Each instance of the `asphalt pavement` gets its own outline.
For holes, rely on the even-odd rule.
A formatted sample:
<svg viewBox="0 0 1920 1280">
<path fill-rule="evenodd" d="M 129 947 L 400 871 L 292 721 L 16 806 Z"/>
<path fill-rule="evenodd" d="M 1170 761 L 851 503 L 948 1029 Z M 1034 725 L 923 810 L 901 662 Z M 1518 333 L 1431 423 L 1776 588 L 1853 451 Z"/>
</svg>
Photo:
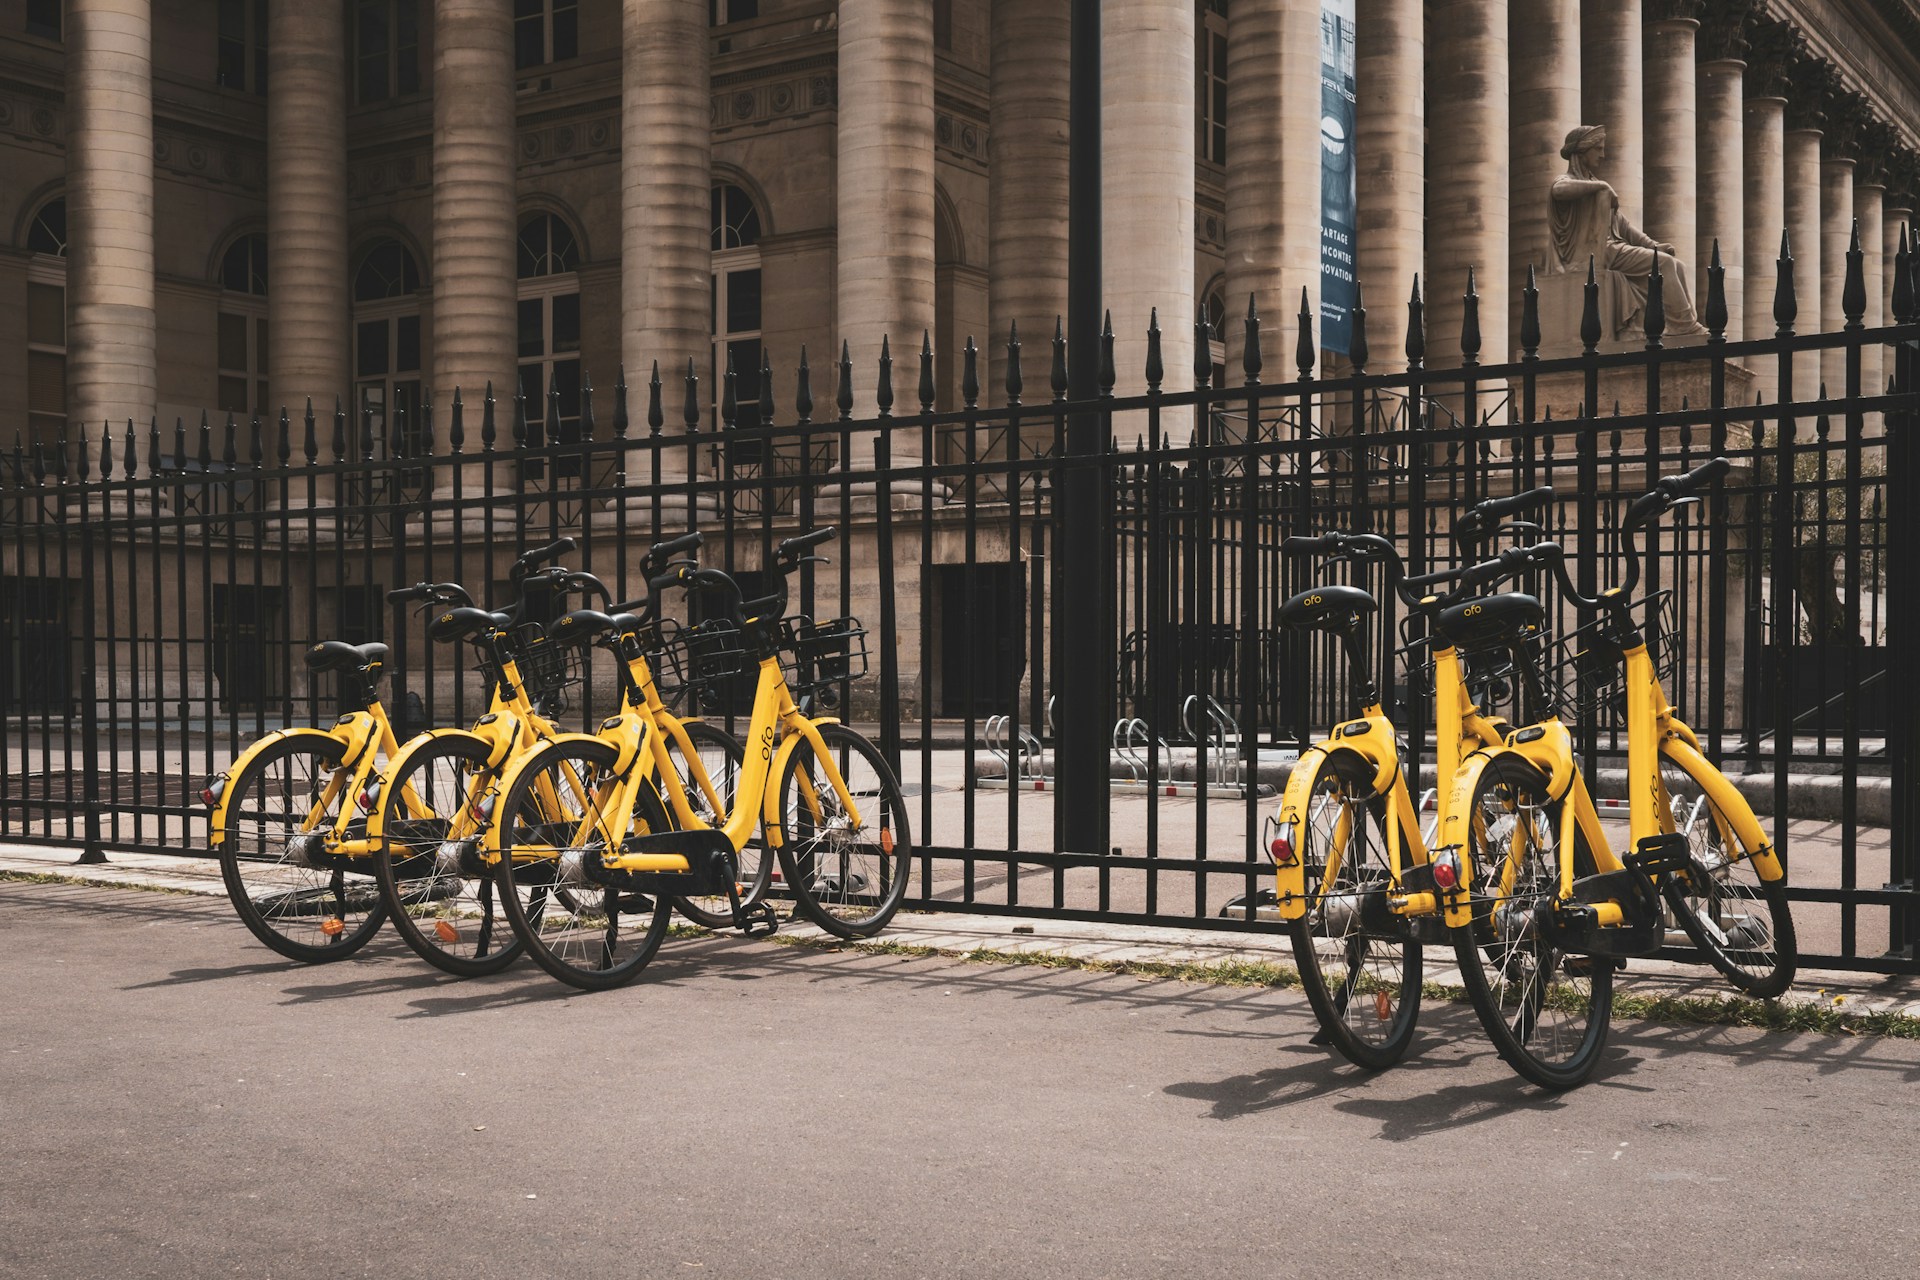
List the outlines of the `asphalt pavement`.
<svg viewBox="0 0 1920 1280">
<path fill-rule="evenodd" d="M 255 944 L 219 898 L 0 881 L 0 1152 L 0 1275 L 43 1276 L 875 1277 L 1907 1275 L 1918 1242 L 1910 1184 L 1920 1131 L 1920 1043 L 1617 1022 L 1605 1065 L 1586 1088 L 1551 1096 L 1520 1083 L 1486 1047 L 1468 1008 L 1429 1007 L 1416 1057 L 1402 1068 L 1365 1076 L 1309 1044 L 1314 1021 L 1298 993 L 709 938 L 673 939 L 634 987 L 596 995 L 568 992 L 529 966 L 466 982 L 431 972 L 388 935 L 344 964 L 303 968 Z"/>
</svg>

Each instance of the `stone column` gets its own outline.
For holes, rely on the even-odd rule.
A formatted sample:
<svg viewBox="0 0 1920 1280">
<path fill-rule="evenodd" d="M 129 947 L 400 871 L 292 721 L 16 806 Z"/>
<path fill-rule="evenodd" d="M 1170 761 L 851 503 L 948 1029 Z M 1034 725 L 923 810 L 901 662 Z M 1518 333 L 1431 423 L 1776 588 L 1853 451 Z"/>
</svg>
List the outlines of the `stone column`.
<svg viewBox="0 0 1920 1280">
<path fill-rule="evenodd" d="M 1197 312 L 1194 229 L 1195 113 L 1195 6 L 1180 0 L 1108 0 L 1102 11 L 1103 179 L 1103 278 L 1115 325 L 1116 394 L 1144 392 L 1145 338 L 1150 312 L 1158 308 L 1167 389 L 1184 390 L 1192 387 L 1193 327 Z"/>
<path fill-rule="evenodd" d="M 1759 96 L 1747 98 L 1744 105 L 1743 185 L 1744 295 L 1744 332 L 1747 339 L 1766 338 L 1776 332 L 1773 308 L 1778 286 L 1777 258 L 1785 226 L 1785 170 L 1784 97 Z M 1761 358 L 1754 363 L 1757 390 L 1770 402 L 1778 393 L 1775 361 Z"/>
<path fill-rule="evenodd" d="M 1423 0 L 1356 0 L 1356 39 L 1358 207 L 1358 268 L 1369 305 L 1369 337 L 1376 350 L 1392 350 L 1392 340 L 1404 333 L 1405 313 L 1401 305 L 1410 293 L 1413 276 L 1423 270 L 1425 246 L 1426 151 L 1425 32 Z M 1392 367 L 1376 359 L 1379 368 Z"/>
<path fill-rule="evenodd" d="M 1005 345 L 1010 327 L 1017 323 L 1027 341 L 1051 334 L 1054 318 L 1064 316 L 1067 303 L 1067 223 L 1069 152 L 1070 9 L 1058 0 L 993 0 L 989 148 L 989 333 L 978 337 L 988 359 L 989 382 L 983 398 L 998 406 L 1004 397 Z"/>
<path fill-rule="evenodd" d="M 1784 223 L 1794 261 L 1794 278 L 1797 309 L 1795 332 L 1803 334 L 1818 332 L 1823 319 L 1821 210 L 1822 200 L 1821 129 L 1809 125 L 1805 117 L 1792 114 L 1796 104 L 1790 103 L 1788 125 L 1784 138 L 1783 181 Z M 1821 363 L 1817 351 L 1797 354 L 1793 362 L 1795 399 L 1802 401 L 1814 400 L 1818 392 Z"/>
<path fill-rule="evenodd" d="M 71 249 L 68 260 L 68 419 L 76 431 L 98 433 L 104 423 L 148 422 L 155 410 L 156 376 L 152 67 L 152 22 L 150 0 L 67 0 L 67 203 Z"/>
<path fill-rule="evenodd" d="M 1869 329 L 1884 324 L 1882 281 L 1887 271 L 1882 256 L 1885 189 L 1880 179 L 1879 166 L 1875 165 L 1871 171 L 1857 177 L 1854 193 L 1854 215 L 1858 223 L 1866 289 L 1866 304 L 1863 322 Z M 1876 395 L 1885 392 L 1884 349 L 1878 344 L 1865 344 L 1863 348 L 1861 385 L 1865 394 Z"/>
<path fill-rule="evenodd" d="M 1838 334 L 1844 327 L 1843 290 L 1849 246 L 1854 224 L 1854 188 L 1856 161 L 1842 156 L 1831 156 L 1821 166 L 1820 217 L 1820 255 L 1823 268 L 1819 331 Z M 1844 394 L 1845 352 L 1837 347 L 1820 353 L 1821 381 L 1835 397 Z"/>
<path fill-rule="evenodd" d="M 1567 168 L 1559 152 L 1569 130 L 1581 122 L 1581 0 L 1516 0 L 1508 17 L 1512 52 L 1511 193 L 1510 321 L 1517 335 L 1521 303 L 1520 291 L 1530 264 L 1542 278 L 1554 260 L 1551 246 L 1549 189 Z M 1566 341 L 1572 335 L 1552 334 L 1548 338 Z"/>
<path fill-rule="evenodd" d="M 1727 339 L 1740 342 L 1745 335 L 1745 240 L 1744 236 L 1745 154 L 1743 118 L 1745 62 L 1732 58 L 1719 58 L 1699 64 L 1697 137 L 1697 226 L 1693 262 L 1698 304 L 1704 309 L 1707 287 L 1707 270 L 1716 241 L 1721 255 L 1728 312 Z"/>
<path fill-rule="evenodd" d="M 933 32 L 930 6 L 918 0 L 843 0 L 839 6 L 838 209 L 838 311 L 840 336 L 850 345 L 857 417 L 872 413 L 882 338 L 891 338 L 896 400 L 910 412 L 922 334 L 932 330 L 935 319 Z M 893 439 L 892 458 L 909 465 L 920 457 L 916 433 L 899 433 Z M 871 439 L 855 438 L 854 467 L 872 466 Z"/>
<path fill-rule="evenodd" d="M 704 386 L 711 375 L 711 214 L 709 33 L 707 7 L 699 0 L 624 0 L 622 19 L 621 294 L 621 356 L 630 385 L 641 386 L 657 361 L 664 383 L 674 387 L 692 359 Z M 676 448 L 661 453 L 663 475 L 685 476 L 687 452 Z"/>
<path fill-rule="evenodd" d="M 1317 332 L 1319 326 L 1322 144 L 1316 123 L 1322 118 L 1321 57 L 1321 5 L 1319 0 L 1238 0 L 1229 10 L 1227 86 L 1229 130 L 1226 173 L 1226 379 L 1231 386 L 1241 382 L 1246 326 L 1241 322 L 1250 294 L 1256 301 L 1265 331 L 1295 336 L 1300 293 L 1304 286 Z M 1292 341 L 1280 344 L 1290 353 Z"/>
<path fill-rule="evenodd" d="M 1508 13 L 1506 0 L 1435 0 L 1429 5 L 1431 50 L 1428 115 L 1447 124 L 1430 132 L 1427 219 L 1436 232 L 1429 245 L 1426 283 L 1427 363 L 1434 368 L 1455 368 L 1460 360 L 1463 311 L 1461 300 L 1471 267 L 1481 300 L 1482 363 L 1504 362 L 1509 355 L 1509 120 Z"/>
<path fill-rule="evenodd" d="M 475 403 L 490 380 L 501 401 L 511 398 L 517 374 L 515 242 L 516 238 L 515 99 L 511 11 L 505 0 L 434 0 L 434 171 L 431 275 L 434 286 L 432 385 L 437 413 L 437 447 L 446 448 L 445 432 L 456 387 L 469 404 Z"/>
<path fill-rule="evenodd" d="M 1697 243 L 1696 191 L 1696 48 L 1701 0 L 1649 0 L 1643 46 L 1645 151 L 1643 156 L 1646 203 L 1639 223 L 1654 239 L 1673 244 L 1678 254 L 1691 254 Z M 1693 279 L 1704 286 L 1703 262 L 1696 257 L 1691 264 Z M 1703 287 L 1695 302 L 1704 303 Z"/>
<path fill-rule="evenodd" d="M 1581 10 L 1582 86 L 1582 123 L 1603 125 L 1607 130 L 1606 172 L 1619 197 L 1622 209 L 1636 222 L 1644 221 L 1646 212 L 1644 178 L 1643 28 L 1641 0 L 1583 0 Z"/>
<path fill-rule="evenodd" d="M 346 192 L 346 24 L 341 4 L 301 0 L 269 0 L 268 77 L 267 221 L 270 407 L 283 407 L 297 416 L 310 398 L 318 414 L 330 412 L 335 398 L 351 404 L 349 285 Z"/>
</svg>

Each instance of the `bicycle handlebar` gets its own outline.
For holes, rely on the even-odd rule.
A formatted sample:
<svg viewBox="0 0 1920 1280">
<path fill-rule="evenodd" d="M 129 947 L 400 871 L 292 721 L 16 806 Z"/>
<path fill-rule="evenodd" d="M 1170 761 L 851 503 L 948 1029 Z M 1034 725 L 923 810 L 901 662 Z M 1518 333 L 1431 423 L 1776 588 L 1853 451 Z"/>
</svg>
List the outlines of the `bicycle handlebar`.
<svg viewBox="0 0 1920 1280">
<path fill-rule="evenodd" d="M 832 526 L 827 526 L 802 535 L 798 535 L 784 540 L 776 547 L 776 556 L 784 560 L 794 556 L 798 553 L 833 540 L 837 537 L 837 529 Z"/>
<path fill-rule="evenodd" d="M 1454 524 L 1452 533 L 1456 543 L 1461 545 L 1482 540 L 1496 532 L 1501 521 L 1512 515 L 1544 507 L 1553 500 L 1554 492 L 1551 486 L 1543 486 L 1504 498 L 1489 499 L 1477 504 Z"/>
<path fill-rule="evenodd" d="M 545 546 L 525 552 L 515 560 L 509 576 L 516 581 L 524 577 L 540 565 L 575 549 L 577 545 L 573 538 L 563 537 Z"/>
<path fill-rule="evenodd" d="M 432 603 L 452 603 L 470 608 L 474 603 L 470 594 L 461 584 L 451 582 L 433 583 L 422 582 L 410 587 L 395 589 L 387 593 L 388 602 L 399 604 L 424 601 Z"/>
</svg>

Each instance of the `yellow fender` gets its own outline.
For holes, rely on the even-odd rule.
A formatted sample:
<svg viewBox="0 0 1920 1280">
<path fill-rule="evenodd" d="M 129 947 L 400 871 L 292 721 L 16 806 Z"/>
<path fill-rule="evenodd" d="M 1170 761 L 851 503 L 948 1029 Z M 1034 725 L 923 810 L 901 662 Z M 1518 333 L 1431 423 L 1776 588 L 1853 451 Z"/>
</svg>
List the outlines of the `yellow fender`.
<svg viewBox="0 0 1920 1280">
<path fill-rule="evenodd" d="M 1446 924 L 1451 928 L 1462 928 L 1471 922 L 1471 906 L 1468 888 L 1473 882 L 1475 873 L 1469 848 L 1473 810 L 1472 800 L 1484 771 L 1500 751 L 1481 749 L 1470 754 L 1462 761 L 1451 780 L 1433 853 L 1452 847 L 1460 858 L 1460 884 L 1452 891 L 1441 895 Z"/>
<path fill-rule="evenodd" d="M 1746 799 L 1727 778 L 1711 765 L 1697 747 L 1676 736 L 1661 743 L 1661 753 L 1683 770 L 1708 796 L 1712 804 L 1725 818 L 1732 831 L 1722 833 L 1723 842 L 1729 833 L 1746 853 L 1764 882 L 1772 883 L 1783 879 L 1785 872 L 1771 844 Z"/>
<path fill-rule="evenodd" d="M 415 754 L 431 744 L 450 738 L 460 738 L 472 740 L 483 749 L 491 749 L 492 745 L 485 736 L 461 728 L 443 728 L 426 731 L 410 739 L 390 761 L 376 774 L 383 792 L 386 786 L 409 766 Z M 367 833 L 369 840 L 380 840 L 383 835 L 383 818 L 384 804 L 378 804 L 367 817 Z"/>
<path fill-rule="evenodd" d="M 581 733 L 558 734 L 538 744 L 537 748 L 522 751 L 510 759 L 492 789 L 493 793 L 503 796 L 511 790 L 520 775 L 539 750 L 560 743 L 594 743 L 602 745 L 612 745 L 596 735 Z M 482 847 L 491 855 L 498 855 L 500 824 L 496 821 L 490 823 L 484 834 Z M 477 802 L 484 797 L 475 797 Z"/>
<path fill-rule="evenodd" d="M 780 788 L 778 784 L 787 760 L 803 741 L 811 742 L 817 750 L 826 751 L 825 744 L 817 729 L 818 725 L 839 724 L 839 719 L 832 717 L 820 717 L 812 720 L 800 719 L 798 731 L 789 735 L 779 744 L 770 762 L 766 785 L 764 789 L 762 824 L 768 843 L 777 849 L 784 837 L 779 822 Z"/>
<path fill-rule="evenodd" d="M 340 748 L 344 757 L 348 744 L 346 739 L 337 733 L 312 727 L 295 727 L 272 732 L 253 742 L 216 778 L 221 784 L 219 797 L 209 815 L 210 833 L 210 846 L 217 848 L 224 842 L 226 816 L 231 797 L 231 790 L 227 783 L 268 749 L 284 741 L 303 738 L 329 741 Z"/>
<path fill-rule="evenodd" d="M 1330 753 L 1327 744 L 1317 744 L 1302 751 L 1289 774 L 1276 815 L 1279 834 L 1295 852 L 1291 865 L 1275 865 L 1276 883 L 1275 889 L 1279 915 L 1289 921 L 1302 918 L 1306 914 L 1307 902 L 1304 864 L 1298 856 L 1297 832 L 1304 818 L 1312 787 L 1322 762 Z"/>
</svg>

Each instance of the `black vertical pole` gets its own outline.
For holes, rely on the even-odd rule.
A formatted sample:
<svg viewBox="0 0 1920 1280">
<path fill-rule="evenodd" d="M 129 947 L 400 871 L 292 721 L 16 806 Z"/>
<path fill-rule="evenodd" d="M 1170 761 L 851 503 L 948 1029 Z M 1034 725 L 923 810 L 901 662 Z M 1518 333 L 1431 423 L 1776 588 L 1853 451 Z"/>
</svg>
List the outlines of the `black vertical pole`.
<svg viewBox="0 0 1920 1280">
<path fill-rule="evenodd" d="M 1110 849 L 1108 741 L 1113 722 L 1112 697 L 1115 639 L 1108 621 L 1108 512 L 1102 463 L 1109 426 L 1098 405 L 1101 311 L 1101 110 L 1100 5 L 1098 0 L 1072 0 L 1070 73 L 1068 308 L 1068 396 L 1076 407 L 1067 421 L 1067 461 L 1059 494 L 1052 610 L 1059 691 L 1056 849 L 1069 852 L 1106 853 Z"/>
</svg>

